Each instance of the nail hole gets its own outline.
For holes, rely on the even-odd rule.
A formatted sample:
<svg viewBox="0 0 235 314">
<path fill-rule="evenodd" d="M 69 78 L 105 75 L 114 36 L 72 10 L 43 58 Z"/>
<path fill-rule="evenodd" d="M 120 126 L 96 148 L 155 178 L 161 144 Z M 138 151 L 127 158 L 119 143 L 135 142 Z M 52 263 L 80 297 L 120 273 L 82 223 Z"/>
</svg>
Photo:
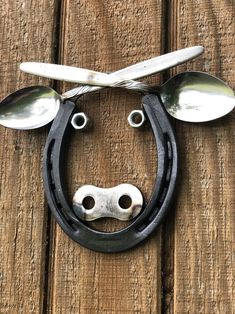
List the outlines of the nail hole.
<svg viewBox="0 0 235 314">
<path fill-rule="evenodd" d="M 86 196 L 83 200 L 82 204 L 83 206 L 86 210 L 90 210 L 95 206 L 95 202 L 94 198 L 90 196 Z"/>
<path fill-rule="evenodd" d="M 132 200 L 128 195 L 124 195 L 120 197 L 119 202 L 118 202 L 120 207 L 123 209 L 127 209 L 131 206 L 132 202 Z"/>
</svg>

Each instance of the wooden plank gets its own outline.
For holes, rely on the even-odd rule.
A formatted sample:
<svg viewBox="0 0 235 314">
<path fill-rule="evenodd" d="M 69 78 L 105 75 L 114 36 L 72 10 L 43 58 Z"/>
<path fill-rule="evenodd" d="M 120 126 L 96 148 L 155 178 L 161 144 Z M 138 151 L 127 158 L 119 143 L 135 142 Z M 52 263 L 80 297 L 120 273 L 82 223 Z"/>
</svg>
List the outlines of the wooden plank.
<svg viewBox="0 0 235 314">
<path fill-rule="evenodd" d="M 21 132 L 0 127 L 0 244 L 0 313 L 41 313 L 43 309 L 43 293 L 46 238 L 46 224 L 47 210 L 45 205 L 41 173 L 41 163 L 42 151 L 45 140 L 46 129 L 25 132 Z M 53 57 L 53 42 L 54 12 L 55 6 L 53 0 L 31 1 L 13 1 L 1 0 L 0 5 L 0 31 L 1 35 L 0 46 L 1 98 L 14 91 L 25 86 L 41 84 L 48 84 L 48 80 L 42 80 L 19 72 L 19 62 L 34 60 L 51 61 Z"/>
<path fill-rule="evenodd" d="M 174 263 L 174 313 L 234 313 L 235 309 L 234 302 L 234 242 L 235 231 L 234 227 L 235 187 L 234 157 L 235 153 L 234 143 L 235 133 L 234 118 L 235 112 L 220 120 L 200 125 L 195 125 L 177 122 L 177 133 L 180 147 L 182 179 L 178 194 L 178 207 L 175 218 Z M 180 67 L 177 72 L 187 69 L 192 69 L 205 71 L 215 75 L 229 83 L 231 87 L 235 88 L 235 54 L 234 19 L 235 5 L 233 1 L 205 0 L 190 1 L 175 0 L 171 2 L 171 12 L 169 18 L 170 33 L 169 48 L 174 49 L 197 44 L 202 44 L 205 48 L 204 56 L 185 66 Z"/>
<path fill-rule="evenodd" d="M 66 236 L 60 228 L 56 225 L 54 229 L 54 240 L 52 244 L 51 276 L 49 280 L 50 290 L 49 312 L 55 313 L 161 313 L 161 237 L 159 231 L 149 240 L 134 250 L 119 254 L 102 254 L 92 252 L 81 247 Z M 127 123 L 127 117 L 131 110 L 140 107 L 140 96 L 135 93 L 116 90 L 107 90 L 85 97 L 79 106 L 79 110 L 86 112 L 93 121 L 93 129 L 88 133 L 76 133 L 68 144 L 67 174 L 71 198 L 78 187 L 84 184 L 92 184 L 102 187 L 112 187 L 125 181 L 136 185 L 142 190 L 145 197 L 149 199 L 155 176 L 156 166 L 156 150 L 151 132 L 148 128 L 143 132 L 130 129 Z M 62 11 L 60 63 L 79 66 L 102 71 L 112 71 L 134 63 L 160 54 L 161 46 L 162 1 L 149 1 L 144 4 L 142 0 L 132 1 L 82 1 L 66 1 Z M 116 230 L 122 228 L 124 224 L 109 220 L 105 222 L 97 222 L 92 225 L 101 230 Z M 62 86 L 63 91 L 72 86 L 67 84 Z"/>
</svg>

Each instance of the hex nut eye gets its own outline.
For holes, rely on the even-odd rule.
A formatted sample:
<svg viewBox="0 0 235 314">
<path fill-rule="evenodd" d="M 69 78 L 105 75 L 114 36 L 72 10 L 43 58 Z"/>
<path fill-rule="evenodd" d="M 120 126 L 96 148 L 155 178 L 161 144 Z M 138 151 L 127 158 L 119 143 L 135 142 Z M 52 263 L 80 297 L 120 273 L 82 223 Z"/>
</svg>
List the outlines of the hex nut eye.
<svg viewBox="0 0 235 314">
<path fill-rule="evenodd" d="M 144 114 L 142 110 L 135 110 L 131 111 L 131 112 L 128 117 L 128 122 L 130 126 L 134 128 L 138 128 L 142 126 L 144 123 L 146 119 Z"/>
<path fill-rule="evenodd" d="M 86 129 L 88 125 L 89 121 L 89 119 L 85 113 L 81 112 L 79 113 L 74 114 L 72 118 L 71 123 L 74 129 L 79 130 Z"/>
</svg>

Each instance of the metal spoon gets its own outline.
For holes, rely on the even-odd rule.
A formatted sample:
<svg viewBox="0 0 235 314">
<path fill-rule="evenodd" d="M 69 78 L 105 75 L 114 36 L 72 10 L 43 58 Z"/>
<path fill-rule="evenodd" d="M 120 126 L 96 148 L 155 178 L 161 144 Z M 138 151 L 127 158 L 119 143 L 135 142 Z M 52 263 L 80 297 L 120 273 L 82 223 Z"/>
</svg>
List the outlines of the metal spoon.
<svg viewBox="0 0 235 314">
<path fill-rule="evenodd" d="M 170 115 L 179 120 L 189 122 L 206 122 L 220 118 L 227 114 L 235 108 L 235 99 L 233 90 L 223 81 L 213 76 L 203 72 L 187 71 L 176 75 L 159 87 L 150 86 L 144 83 L 131 80 L 118 83 L 114 86 L 125 87 L 131 89 L 138 89 L 144 92 L 151 93 L 158 93 L 164 105 L 166 110 Z M 63 97 L 68 98 L 80 95 L 97 89 L 97 87 L 83 86 L 84 87 L 79 87 L 64 93 Z"/>
<path fill-rule="evenodd" d="M 183 72 L 171 78 L 159 88 L 159 93 L 162 101 L 168 113 L 175 118 L 183 121 L 192 122 L 204 122 L 213 120 L 221 117 L 227 114 L 235 108 L 235 99 L 233 90 L 221 80 L 204 72 Z"/>
<path fill-rule="evenodd" d="M 155 90 L 159 95 L 168 113 L 179 120 L 190 122 L 203 122 L 213 120 L 221 117 L 232 111 L 235 105 L 235 99 L 233 90 L 221 80 L 208 74 L 201 72 L 183 72 L 171 78 L 164 84 L 160 87 L 153 87 L 141 82 L 129 81 L 118 84 L 121 85 L 128 85 L 128 88 L 134 88 L 143 90 L 147 92 L 152 92 Z M 71 97 L 100 89 L 98 86 L 82 86 L 61 95 L 49 87 L 39 86 L 34 86 L 19 90 L 7 97 L 1 102 L 0 111 L 0 123 L 5 126 L 12 128 L 24 130 L 37 128 L 46 124 L 53 120 L 59 109 L 60 104 L 66 99 Z"/>
<path fill-rule="evenodd" d="M 83 84 L 103 86 L 109 86 L 124 80 L 140 79 L 141 78 L 165 70 L 183 63 L 196 57 L 202 54 L 205 49 L 201 46 L 192 46 L 194 47 L 189 47 L 178 50 L 155 57 L 124 68 L 109 74 L 104 73 L 81 68 L 63 65 L 35 62 L 24 62 L 20 64 L 20 70 L 32 74 L 53 79 Z"/>
<path fill-rule="evenodd" d="M 0 123 L 6 127 L 24 130 L 37 128 L 47 124 L 54 119 L 59 109 L 59 105 L 66 99 L 88 92 L 95 91 L 103 88 L 99 86 L 82 86 L 67 92 L 61 96 L 49 87 L 39 86 L 33 86 L 19 90 L 5 98 L 0 104 Z M 75 82 L 87 83 L 97 85 L 110 86 L 122 83 L 124 80 L 135 79 L 161 71 L 177 65 L 196 57 L 202 53 L 204 49 L 200 46 L 196 46 L 183 49 L 144 61 L 109 74 L 96 72 L 88 70 L 64 66 L 33 63 L 25 63 L 21 64 L 21 69 L 31 73 L 39 73 L 43 76 L 52 78 L 73 80 Z M 143 89 L 148 85 L 132 82 L 130 88 L 136 87 Z"/>
<path fill-rule="evenodd" d="M 144 83 L 131 80 L 120 82 L 111 86 L 121 87 L 125 87 L 130 89 L 134 89 L 149 93 L 158 93 L 164 105 L 166 110 L 170 115 L 179 120 L 189 122 L 205 122 L 217 119 L 224 116 L 234 109 L 235 105 L 235 99 L 233 90 L 223 81 L 213 76 L 203 72 L 187 71 L 176 75 L 159 87 L 150 86 Z M 85 93 L 97 90 L 99 88 L 94 86 L 82 86 L 69 91 L 68 91 L 63 94 L 64 99 L 77 96 Z"/>
<path fill-rule="evenodd" d="M 61 98 L 52 88 L 44 86 L 31 86 L 19 90 L 11 94 L 1 101 L 0 106 L 0 124 L 6 127 L 15 129 L 24 130 L 33 129 L 41 127 L 47 124 L 52 121 L 55 117 L 59 109 L 61 102 Z"/>
</svg>

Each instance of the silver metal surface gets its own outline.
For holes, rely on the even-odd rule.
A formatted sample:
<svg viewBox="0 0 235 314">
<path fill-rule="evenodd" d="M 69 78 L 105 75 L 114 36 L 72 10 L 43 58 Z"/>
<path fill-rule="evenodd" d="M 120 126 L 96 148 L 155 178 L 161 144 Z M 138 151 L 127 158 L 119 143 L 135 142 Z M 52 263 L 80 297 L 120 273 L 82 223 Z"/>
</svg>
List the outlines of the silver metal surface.
<svg viewBox="0 0 235 314">
<path fill-rule="evenodd" d="M 82 219 L 87 221 L 91 221 L 103 217 L 110 217 L 115 218 L 121 220 L 130 220 L 137 216 L 140 212 L 142 208 L 143 204 L 143 198 L 141 193 L 138 188 L 130 184 L 122 184 L 112 188 L 99 188 L 95 186 L 91 185 L 85 185 L 79 188 L 75 194 L 73 198 L 73 208 L 78 217 Z M 90 204 L 85 201 L 91 201 Z M 87 204 L 92 205 L 87 207 Z"/>
<path fill-rule="evenodd" d="M 75 96 L 81 95 L 89 91 L 94 91 L 103 88 L 99 86 L 83 86 L 65 93 L 61 96 L 52 89 L 48 87 L 40 86 L 36 87 L 29 87 L 15 92 L 4 99 L 0 105 L 0 124 L 12 128 L 26 130 L 40 127 L 52 121 L 56 115 L 62 102 L 67 98 L 71 98 Z M 100 73 L 84 69 L 80 69 L 63 66 L 59 66 L 60 71 L 57 70 L 57 65 L 47 65 L 48 68 L 41 64 L 29 63 L 22 63 L 20 69 L 32 73 L 41 73 L 44 77 L 49 73 L 50 77 L 58 79 L 58 75 L 62 75 L 63 78 L 68 78 L 77 79 L 76 75 L 80 74 L 79 82 L 88 82 L 94 84 L 102 85 L 102 81 L 106 85 L 124 84 L 126 88 L 141 89 L 149 92 L 151 88 L 144 83 L 132 82 L 128 82 L 125 80 L 142 77 L 154 73 L 181 63 L 199 55 L 203 52 L 203 48 L 199 46 L 184 49 L 177 51 L 145 61 L 110 74 Z"/>
<path fill-rule="evenodd" d="M 158 88 L 158 92 L 168 113 L 177 119 L 190 122 L 201 122 L 208 121 L 222 117 L 231 111 L 234 107 L 234 92 L 224 82 L 214 77 L 202 72 L 186 72 L 175 76 L 169 80 L 160 88 Z M 52 121 L 56 115 L 62 102 L 66 99 L 81 95 L 85 93 L 101 89 L 103 87 L 97 86 L 87 86 L 89 85 L 76 88 L 66 92 L 62 95 L 57 94 L 54 90 L 49 87 L 41 86 L 35 86 L 22 89 L 6 97 L 0 104 L 0 124 L 12 128 L 26 130 L 40 127 Z M 109 86 L 108 79 L 111 75 L 111 86 L 116 86 L 139 90 L 150 93 L 155 92 L 157 88 L 149 86 L 145 83 L 129 80 L 129 78 L 138 78 L 161 69 L 162 70 L 178 64 L 203 52 L 203 48 L 199 46 L 184 49 L 152 59 L 145 61 L 110 74 L 100 73 L 105 76 L 107 86 Z M 119 75 L 123 76 L 120 79 Z M 151 71 L 151 64 L 153 68 Z"/>
<path fill-rule="evenodd" d="M 105 86 L 111 86 L 126 80 L 138 79 L 164 70 L 178 65 L 194 58 L 203 53 L 204 49 L 202 46 L 195 46 L 193 47 L 185 48 L 140 62 L 109 74 L 94 71 L 75 67 L 45 63 L 35 62 L 25 62 L 20 64 L 20 69 L 25 72 L 53 79 L 92 85 Z"/>
<path fill-rule="evenodd" d="M 126 84 L 126 81 L 142 78 L 142 77 L 157 73 L 170 68 L 178 65 L 194 58 L 198 56 L 203 53 L 204 49 L 202 46 L 195 46 L 176 51 L 160 56 L 147 60 L 143 61 L 131 66 L 122 69 L 109 74 L 110 77 L 114 76 L 120 79 L 115 83 L 110 84 L 110 86 L 121 86 L 122 83 Z M 70 98 L 84 94 L 84 93 L 93 92 L 101 89 L 103 87 L 89 86 L 84 86 L 78 87 L 64 93 L 63 96 L 65 98 Z M 127 83 L 130 89 L 134 88 L 134 84 Z"/>
<path fill-rule="evenodd" d="M 221 117 L 227 114 L 235 108 L 235 99 L 233 90 L 221 80 L 208 74 L 201 72 L 183 72 L 168 80 L 159 90 L 161 99 L 168 113 L 177 119 L 189 122 L 204 122 L 213 120 Z"/>
<path fill-rule="evenodd" d="M 4 99 L 0 104 L 0 123 L 6 127 L 23 130 L 33 129 L 41 127 L 47 124 L 53 120 L 57 114 L 60 106 L 66 98 L 62 96 L 64 95 L 59 95 L 56 91 L 49 87 L 43 86 L 32 86 L 25 88 L 21 89 L 11 94 Z M 139 89 L 139 90 L 143 89 L 146 93 L 147 90 L 152 90 L 152 88 L 146 84 L 139 82 L 132 81 L 128 83 L 123 81 L 123 85 L 127 84 L 127 88 Z M 76 129 L 80 129 L 88 127 L 88 121 L 86 121 L 86 125 L 82 126 L 78 126 L 74 121 L 73 125 Z M 81 88 L 81 94 L 86 93 L 86 86 Z"/>
<path fill-rule="evenodd" d="M 27 73 L 49 78 L 59 80 L 67 81 L 76 83 L 93 85 L 98 86 L 109 86 L 116 83 L 120 81 L 119 77 L 114 75 L 110 76 L 109 74 L 98 72 L 92 70 L 63 65 L 35 62 L 24 62 L 20 64 L 20 70 L 21 70 Z"/>
<path fill-rule="evenodd" d="M 129 81 L 124 80 L 126 81 L 119 82 L 111 85 L 108 87 L 124 88 L 141 92 L 146 93 L 156 92 L 156 91 L 153 86 L 151 86 L 143 82 L 136 81 L 132 80 L 127 80 Z M 80 86 L 71 90 L 67 91 L 61 95 L 64 100 L 81 96 L 84 94 L 97 91 L 97 90 L 102 88 L 98 88 L 97 86 L 83 85 L 85 86 Z"/>
<path fill-rule="evenodd" d="M 149 86 L 149 92 L 157 90 L 168 113 L 179 120 L 190 122 L 204 122 L 217 119 L 227 114 L 234 109 L 235 103 L 235 99 L 233 90 L 221 80 L 217 78 L 202 72 L 183 72 L 169 79 L 163 86 L 158 88 Z M 5 98 L 0 104 L 0 124 L 10 128 L 25 130 L 30 129 L 34 129 L 45 125 L 53 120 L 57 113 L 61 104 L 64 100 L 63 96 L 58 95 L 54 90 L 49 87 L 41 86 L 33 86 L 19 90 Z M 141 89 L 145 84 L 140 82 L 134 82 L 135 88 Z M 80 91 L 84 94 L 88 90 L 84 85 Z M 129 81 L 122 84 L 128 84 L 129 88 L 133 85 Z M 97 87 L 88 87 L 96 90 Z M 145 91 L 148 87 L 147 84 Z"/>
<path fill-rule="evenodd" d="M 38 128 L 47 124 L 53 120 L 59 109 L 61 101 L 60 97 L 54 90 L 49 87 L 41 86 L 33 86 L 21 89 L 11 94 L 1 101 L 0 106 L 0 122 L 3 126 L 15 129 L 24 130 L 33 129 Z"/>
<path fill-rule="evenodd" d="M 74 128 L 74 129 L 79 130 L 87 129 L 90 122 L 90 120 L 85 113 L 81 112 L 79 113 L 74 114 L 71 120 L 71 123 Z"/>
<path fill-rule="evenodd" d="M 194 58 L 200 55 L 204 52 L 204 48 L 201 46 L 193 46 L 168 53 L 148 60 L 144 61 L 138 63 L 122 69 L 113 73 L 109 74 L 110 76 L 114 75 L 126 80 L 139 79 L 146 76 L 151 75 L 181 64 Z"/>
<path fill-rule="evenodd" d="M 129 115 L 127 120 L 128 120 L 129 125 L 134 128 L 138 128 L 142 126 L 144 123 L 146 119 L 144 114 L 142 110 L 133 110 Z"/>
</svg>

